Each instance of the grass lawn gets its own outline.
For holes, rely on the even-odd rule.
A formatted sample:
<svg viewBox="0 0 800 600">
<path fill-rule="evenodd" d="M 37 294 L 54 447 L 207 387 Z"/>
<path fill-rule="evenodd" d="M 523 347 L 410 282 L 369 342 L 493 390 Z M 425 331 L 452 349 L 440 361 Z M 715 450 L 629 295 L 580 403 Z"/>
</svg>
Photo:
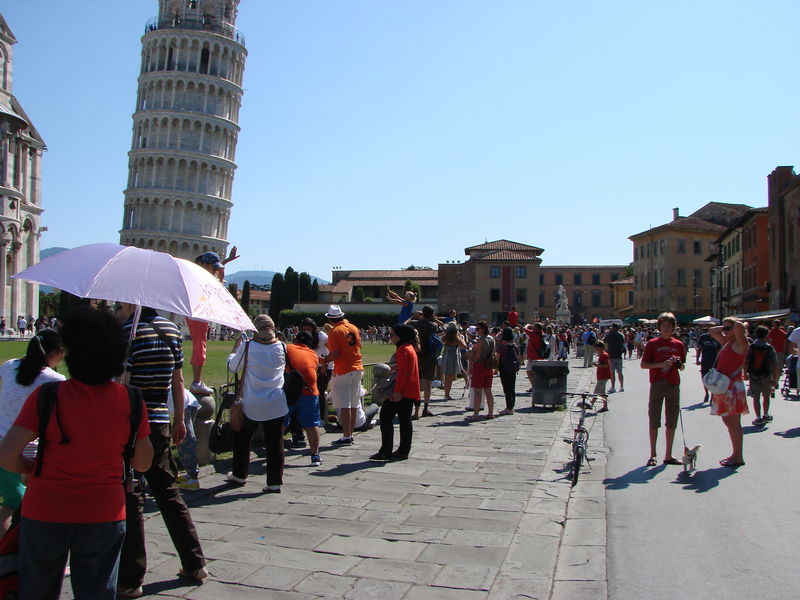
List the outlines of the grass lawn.
<svg viewBox="0 0 800 600">
<path fill-rule="evenodd" d="M 234 342 L 225 342 L 215 341 L 208 344 L 206 364 L 203 371 L 203 378 L 207 385 L 214 387 L 218 386 L 226 382 L 226 360 Z M 390 345 L 369 342 L 362 345 L 363 360 L 365 364 L 379 362 L 386 362 L 394 351 L 394 346 Z M 0 363 L 13 358 L 19 358 L 24 355 L 28 345 L 27 341 L 5 341 L 0 343 Z M 189 360 L 191 356 L 192 346 L 191 341 L 186 341 L 183 347 L 185 356 L 184 373 L 184 380 L 189 384 L 192 380 L 192 372 Z M 63 361 L 58 370 L 65 375 L 69 375 Z"/>
</svg>

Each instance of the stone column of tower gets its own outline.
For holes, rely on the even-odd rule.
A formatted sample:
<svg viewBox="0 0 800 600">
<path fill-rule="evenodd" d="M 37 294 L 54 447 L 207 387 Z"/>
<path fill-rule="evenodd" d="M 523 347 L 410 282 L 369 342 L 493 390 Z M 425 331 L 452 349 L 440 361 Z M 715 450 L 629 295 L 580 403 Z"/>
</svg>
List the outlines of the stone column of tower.
<svg viewBox="0 0 800 600">
<path fill-rule="evenodd" d="M 234 28 L 239 0 L 159 0 L 159 14 L 147 24 L 142 41 L 142 58 L 133 128 L 132 148 L 129 154 L 129 176 L 125 192 L 123 225 L 120 234 L 120 244 L 156 249 L 190 260 L 208 250 L 224 255 L 227 247 L 227 230 L 232 205 L 231 194 L 235 168 L 235 152 L 239 131 L 238 120 L 243 90 L 242 81 L 247 53 L 243 36 Z"/>
</svg>

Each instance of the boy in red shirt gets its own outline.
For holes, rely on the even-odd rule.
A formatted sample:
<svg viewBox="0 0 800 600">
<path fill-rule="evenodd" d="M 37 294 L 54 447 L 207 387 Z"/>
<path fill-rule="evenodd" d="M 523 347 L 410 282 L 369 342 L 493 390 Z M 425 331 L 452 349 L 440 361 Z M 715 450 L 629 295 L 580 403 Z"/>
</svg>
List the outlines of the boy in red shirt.
<svg viewBox="0 0 800 600">
<path fill-rule="evenodd" d="M 676 319 L 672 313 L 666 312 L 657 317 L 660 336 L 647 341 L 641 361 L 641 368 L 648 369 L 651 383 L 648 408 L 650 447 L 650 457 L 647 462 L 647 466 L 656 466 L 656 446 L 658 431 L 661 423 L 662 405 L 665 410 L 666 443 L 664 464 L 681 465 L 681 461 L 672 457 L 672 447 L 680 409 L 680 376 L 679 371 L 685 368 L 686 351 L 683 342 L 672 337 L 676 324 Z"/>
<path fill-rule="evenodd" d="M 606 388 L 607 383 L 611 378 L 611 372 L 609 356 L 605 349 L 605 343 L 598 340 L 595 344 L 595 351 L 597 355 L 597 360 L 593 365 L 597 367 L 596 372 L 596 383 L 594 393 L 600 395 L 603 402 L 603 407 L 596 412 L 603 412 L 608 411 Z"/>
</svg>

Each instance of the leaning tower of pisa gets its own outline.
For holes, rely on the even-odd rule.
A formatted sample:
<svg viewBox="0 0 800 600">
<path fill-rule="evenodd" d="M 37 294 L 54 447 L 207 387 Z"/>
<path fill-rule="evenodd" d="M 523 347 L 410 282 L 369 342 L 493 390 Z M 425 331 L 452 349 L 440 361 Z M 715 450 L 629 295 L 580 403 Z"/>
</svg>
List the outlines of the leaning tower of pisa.
<svg viewBox="0 0 800 600">
<path fill-rule="evenodd" d="M 235 153 L 239 129 L 238 120 L 243 91 L 242 82 L 247 52 L 243 37 L 234 26 L 239 0 L 159 0 L 159 15 L 147 23 L 142 40 L 142 55 L 135 112 L 133 116 L 133 137 L 129 160 L 129 175 L 124 197 L 124 217 L 120 237 L 121 244 L 162 250 L 179 257 L 191 259 L 204 252 L 213 251 L 223 255 L 227 247 L 227 233 L 232 204 L 231 196 L 235 167 Z"/>
</svg>

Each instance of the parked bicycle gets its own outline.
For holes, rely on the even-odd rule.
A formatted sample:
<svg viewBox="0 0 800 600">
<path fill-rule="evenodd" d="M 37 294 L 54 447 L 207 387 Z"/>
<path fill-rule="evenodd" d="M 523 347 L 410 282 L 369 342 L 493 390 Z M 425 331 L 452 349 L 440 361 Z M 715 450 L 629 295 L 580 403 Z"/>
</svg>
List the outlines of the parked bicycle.
<svg viewBox="0 0 800 600">
<path fill-rule="evenodd" d="M 579 398 L 573 402 L 570 408 L 570 421 L 573 426 L 574 435 L 572 439 L 564 438 L 563 441 L 572 445 L 572 459 L 571 484 L 573 487 L 577 484 L 584 461 L 588 464 L 591 459 L 587 457 L 587 453 L 591 427 L 587 428 L 585 423 L 588 410 L 593 407 L 599 395 L 590 393 L 573 393 L 565 392 L 564 396 Z M 579 417 L 577 423 L 573 423 L 573 416 L 575 407 L 580 410 Z M 596 413 L 590 415 L 594 417 Z"/>
</svg>

